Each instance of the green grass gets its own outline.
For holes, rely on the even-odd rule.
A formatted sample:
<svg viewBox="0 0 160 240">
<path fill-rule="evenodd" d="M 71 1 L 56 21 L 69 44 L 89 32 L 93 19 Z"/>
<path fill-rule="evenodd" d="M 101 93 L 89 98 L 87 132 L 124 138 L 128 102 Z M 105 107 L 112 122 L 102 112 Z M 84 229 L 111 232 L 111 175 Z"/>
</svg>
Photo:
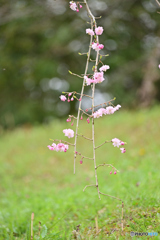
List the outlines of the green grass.
<svg viewBox="0 0 160 240">
<path fill-rule="evenodd" d="M 84 160 L 82 165 L 79 164 L 80 158 L 77 158 L 76 169 L 76 175 L 73 174 L 73 149 L 71 146 L 67 153 L 59 153 L 48 150 L 46 146 L 50 143 L 49 138 L 67 139 L 63 135 L 62 130 L 65 128 L 70 128 L 70 124 L 56 120 L 48 126 L 28 127 L 20 128 L 13 131 L 3 133 L 0 139 L 0 233 L 0 239 L 30 239 L 30 235 L 31 213 L 34 212 L 34 239 L 74 239 L 72 232 L 80 225 L 77 237 L 77 239 L 131 239 L 130 235 L 130 231 L 145 232 L 158 232 L 159 235 L 152 239 L 160 239 L 160 127 L 160 110 L 158 106 L 152 109 L 134 112 L 120 111 L 111 116 L 105 116 L 101 119 L 97 119 L 95 124 L 96 130 L 96 146 L 115 137 L 127 142 L 126 149 L 126 153 L 122 155 L 118 148 L 114 148 L 111 143 L 106 144 L 102 147 L 96 150 L 97 164 L 104 163 L 112 163 L 120 172 L 116 175 L 108 173 L 112 170 L 107 167 L 102 167 L 98 169 L 99 186 L 101 192 L 120 198 L 124 201 L 124 232 L 121 231 L 121 202 L 103 195 L 100 201 L 95 188 L 88 188 L 83 192 L 84 185 L 95 184 L 94 172 L 94 168 L 92 160 Z M 92 148 L 91 143 L 84 139 L 79 139 L 78 143 L 79 145 L 78 150 L 87 156 L 92 157 Z M 91 124 L 87 124 L 86 120 L 83 120 L 79 130 L 82 134 L 82 128 L 86 136 L 91 137 Z M 95 223 L 95 216 L 97 216 L 100 233 L 96 236 Z M 132 239 L 147 239 L 147 237 L 133 237 Z M 38 237 L 39 231 L 39 222 L 41 222 L 40 238 Z"/>
</svg>

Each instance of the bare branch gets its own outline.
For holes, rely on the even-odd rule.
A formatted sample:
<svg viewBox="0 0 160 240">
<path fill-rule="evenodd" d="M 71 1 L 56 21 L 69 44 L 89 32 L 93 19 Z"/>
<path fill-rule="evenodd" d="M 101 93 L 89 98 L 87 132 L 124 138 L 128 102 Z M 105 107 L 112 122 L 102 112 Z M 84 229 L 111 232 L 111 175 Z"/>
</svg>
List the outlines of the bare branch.
<svg viewBox="0 0 160 240">
<path fill-rule="evenodd" d="M 90 185 L 86 185 L 84 189 L 83 190 L 84 192 L 86 188 L 89 187 L 93 186 L 96 187 L 96 185 L 94 184 Z"/>
<path fill-rule="evenodd" d="M 160 6 L 160 2 L 157 0 L 156 1 L 159 6 Z"/>
<path fill-rule="evenodd" d="M 105 164 L 101 164 L 96 167 L 97 170 L 98 167 L 105 166 L 111 167 L 114 168 L 118 173 L 119 171 L 111 164 L 107 164 L 103 163 Z"/>
<path fill-rule="evenodd" d="M 122 201 L 122 200 L 116 197 L 106 194 L 99 192 L 99 194 L 103 195 L 116 199 L 120 201 Z"/>
<path fill-rule="evenodd" d="M 93 139 L 88 138 L 83 135 L 79 134 L 77 134 L 77 135 L 82 137 L 88 140 L 93 141 Z"/>
<path fill-rule="evenodd" d="M 57 141 L 61 143 L 61 142 L 72 146 L 76 146 L 75 145 L 63 140 L 55 139 L 56 140 L 50 139 L 48 139 L 54 142 L 58 142 Z"/>
<path fill-rule="evenodd" d="M 106 141 L 100 145 L 94 148 L 96 149 L 102 146 L 107 143 L 111 142 L 113 141 Z"/>
</svg>

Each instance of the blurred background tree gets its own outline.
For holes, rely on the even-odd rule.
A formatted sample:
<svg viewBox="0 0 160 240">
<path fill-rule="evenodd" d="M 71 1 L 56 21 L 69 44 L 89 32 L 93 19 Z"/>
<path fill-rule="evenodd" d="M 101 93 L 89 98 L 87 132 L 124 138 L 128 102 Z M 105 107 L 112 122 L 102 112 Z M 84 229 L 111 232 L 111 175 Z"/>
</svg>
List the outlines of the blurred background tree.
<svg viewBox="0 0 160 240">
<path fill-rule="evenodd" d="M 74 12 L 69 9 L 69 1 L 63 0 L 11 0 L 0 0 L 0 125 L 4 128 L 10 128 L 24 124 L 31 124 L 48 122 L 58 117 L 65 117 L 76 110 L 76 102 L 69 103 L 60 101 L 59 97 L 62 91 L 80 91 L 81 87 L 82 81 L 68 73 L 68 70 L 80 74 L 84 72 L 86 56 L 79 56 L 77 52 L 86 52 L 88 48 L 89 37 L 85 33 L 85 29 L 90 26 L 86 23 L 88 20 L 86 13 L 82 7 L 79 13 Z M 158 66 L 160 62 L 160 16 L 157 12 L 159 7 L 155 0 L 88 0 L 89 3 L 95 16 L 103 16 L 97 23 L 104 27 L 104 32 L 99 41 L 105 45 L 105 49 L 101 54 L 109 54 L 109 57 L 105 58 L 103 62 L 112 68 L 105 73 L 106 81 L 97 86 L 96 95 L 96 103 L 104 102 L 116 96 L 116 101 L 127 108 L 135 108 L 141 106 L 146 107 L 160 102 L 160 76 Z M 82 107 L 87 107 L 89 103 L 85 102 Z M 89 93 L 89 88 L 86 88 L 86 92 Z"/>
</svg>

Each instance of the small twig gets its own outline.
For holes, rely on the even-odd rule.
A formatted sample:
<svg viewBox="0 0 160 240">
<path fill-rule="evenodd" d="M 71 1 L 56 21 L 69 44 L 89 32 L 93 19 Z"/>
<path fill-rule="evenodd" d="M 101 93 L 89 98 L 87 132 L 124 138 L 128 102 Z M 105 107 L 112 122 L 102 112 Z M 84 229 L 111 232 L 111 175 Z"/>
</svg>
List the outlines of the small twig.
<svg viewBox="0 0 160 240">
<path fill-rule="evenodd" d="M 77 54 L 82 55 L 87 55 L 88 53 L 89 52 L 85 53 L 80 53 L 80 52 Z"/>
<path fill-rule="evenodd" d="M 112 198 L 116 199 L 120 201 L 122 201 L 122 200 L 116 197 L 106 194 L 99 192 L 99 194 L 100 194 L 111 197 Z"/>
<path fill-rule="evenodd" d="M 34 213 L 32 213 L 31 216 L 31 240 L 33 240 L 33 225 L 34 217 Z"/>
<path fill-rule="evenodd" d="M 92 97 L 88 95 L 84 94 L 82 95 L 88 97 L 92 99 Z M 81 95 L 80 93 L 76 93 L 76 94 Z"/>
<path fill-rule="evenodd" d="M 83 79 L 83 77 L 70 71 L 69 72 L 70 74 L 78 77 Z"/>
<path fill-rule="evenodd" d="M 54 142 L 57 141 L 62 142 L 69 145 L 74 146 L 75 146 L 75 145 L 63 140 L 56 139 L 52 140 L 54 139 L 48 139 Z"/>
<path fill-rule="evenodd" d="M 84 110 L 80 109 L 82 112 L 91 118 L 93 116 L 88 114 L 84 111 Z"/>
<path fill-rule="evenodd" d="M 88 140 L 93 141 L 92 139 L 88 138 L 83 135 L 79 134 L 76 135 L 79 136 L 80 136 Z"/>
<path fill-rule="evenodd" d="M 95 186 L 96 188 L 96 185 L 94 184 L 90 185 L 86 185 L 84 189 L 83 190 L 84 192 L 87 187 Z"/>
<path fill-rule="evenodd" d="M 74 115 L 69 115 L 70 119 L 71 118 L 77 119 Z"/>
<path fill-rule="evenodd" d="M 100 145 L 94 148 L 96 149 L 102 146 L 107 143 L 111 142 L 113 141 L 106 141 Z"/>
<path fill-rule="evenodd" d="M 107 164 L 103 163 L 105 164 L 101 164 L 96 167 L 97 170 L 98 167 L 105 166 L 109 166 L 110 168 L 110 166 L 116 170 L 117 172 L 118 170 L 111 164 Z"/>
</svg>

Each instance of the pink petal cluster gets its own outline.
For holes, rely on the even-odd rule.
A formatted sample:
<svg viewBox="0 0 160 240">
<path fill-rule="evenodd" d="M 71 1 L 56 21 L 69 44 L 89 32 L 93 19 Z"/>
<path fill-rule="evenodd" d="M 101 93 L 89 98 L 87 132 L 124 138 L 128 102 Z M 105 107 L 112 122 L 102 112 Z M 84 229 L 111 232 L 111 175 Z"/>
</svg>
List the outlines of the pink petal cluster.
<svg viewBox="0 0 160 240">
<path fill-rule="evenodd" d="M 109 65 L 104 65 L 100 68 L 98 69 L 101 71 L 105 71 L 111 68 L 110 67 Z"/>
<path fill-rule="evenodd" d="M 54 142 L 50 147 L 50 145 L 46 146 L 50 149 L 49 150 L 55 151 L 59 152 L 57 151 L 62 152 L 66 152 L 68 150 L 69 146 L 62 143 L 57 144 L 57 146 Z"/>
<path fill-rule="evenodd" d="M 121 153 L 125 153 L 126 152 L 125 148 L 120 148 L 121 152 Z M 122 145 L 122 144 L 121 143 L 121 145 Z"/>
<path fill-rule="evenodd" d="M 92 29 L 88 28 L 87 30 L 86 28 L 86 34 L 93 36 L 94 36 L 94 31 Z"/>
<path fill-rule="evenodd" d="M 160 70 L 160 63 L 158 67 L 159 67 Z"/>
<path fill-rule="evenodd" d="M 89 79 L 86 75 L 84 78 L 87 86 L 89 86 L 92 82 L 93 84 L 94 80 L 90 78 Z"/>
<path fill-rule="evenodd" d="M 118 105 L 115 107 L 109 106 L 105 108 L 101 108 L 95 112 L 93 113 L 93 117 L 96 118 L 102 117 L 104 115 L 108 114 L 108 115 L 112 114 L 116 111 L 120 109 L 119 108 L 122 106 Z M 121 145 L 125 145 L 123 144 L 125 143 L 121 144 Z"/>
<path fill-rule="evenodd" d="M 60 96 L 61 101 L 66 101 L 68 99 L 63 95 Z"/>
<path fill-rule="evenodd" d="M 96 35 L 101 35 L 103 32 L 103 27 L 98 27 L 94 29 L 96 30 L 95 31 Z"/>
<path fill-rule="evenodd" d="M 70 2 L 70 7 L 73 11 L 77 11 L 77 6 L 75 2 L 71 1 Z"/>
<path fill-rule="evenodd" d="M 102 72 L 95 72 L 93 77 L 94 79 L 95 84 L 96 83 L 100 83 L 104 81 L 105 80 L 103 75 L 105 74 Z"/>
<path fill-rule="evenodd" d="M 119 149 L 119 146 L 124 145 L 124 142 L 123 142 L 117 138 L 113 138 L 115 139 L 112 139 L 112 142 L 114 147 L 118 147 Z M 121 153 L 125 153 L 126 152 L 125 148 L 120 148 L 121 152 Z"/>
<path fill-rule="evenodd" d="M 92 48 L 96 51 L 98 51 L 104 48 L 104 45 L 102 44 L 96 43 L 92 43 Z"/>
<path fill-rule="evenodd" d="M 63 132 L 65 135 L 66 136 L 69 138 L 73 138 L 74 136 L 74 131 L 71 129 L 64 129 Z"/>
</svg>

